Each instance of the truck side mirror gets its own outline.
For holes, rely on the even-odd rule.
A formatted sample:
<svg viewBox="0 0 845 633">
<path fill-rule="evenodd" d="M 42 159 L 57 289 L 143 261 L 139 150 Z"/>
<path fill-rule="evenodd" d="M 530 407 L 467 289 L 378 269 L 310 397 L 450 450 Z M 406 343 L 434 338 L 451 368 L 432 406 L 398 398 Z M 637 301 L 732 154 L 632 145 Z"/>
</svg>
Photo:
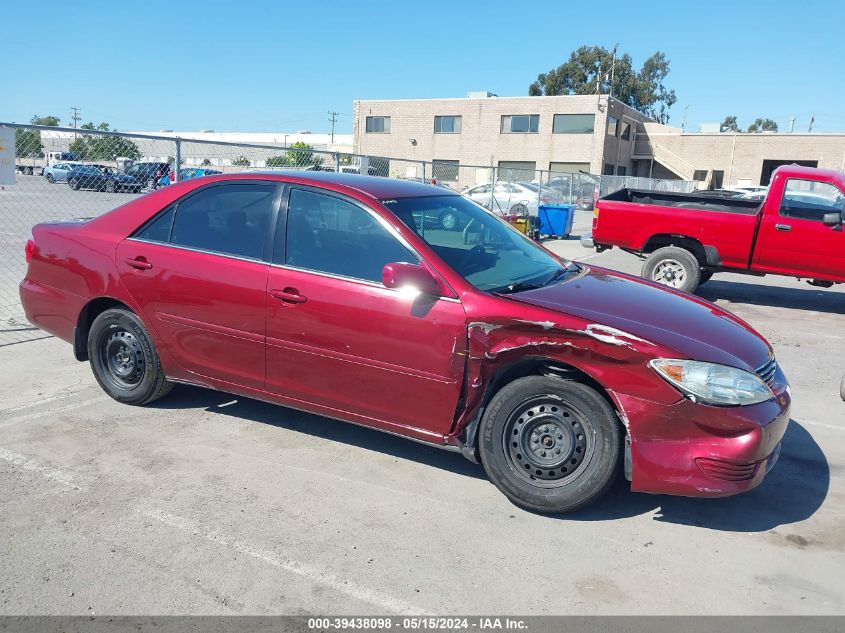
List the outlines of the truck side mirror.
<svg viewBox="0 0 845 633">
<path fill-rule="evenodd" d="M 841 213 L 825 213 L 822 218 L 822 222 L 824 225 L 833 227 L 843 224 L 843 217 Z"/>
</svg>

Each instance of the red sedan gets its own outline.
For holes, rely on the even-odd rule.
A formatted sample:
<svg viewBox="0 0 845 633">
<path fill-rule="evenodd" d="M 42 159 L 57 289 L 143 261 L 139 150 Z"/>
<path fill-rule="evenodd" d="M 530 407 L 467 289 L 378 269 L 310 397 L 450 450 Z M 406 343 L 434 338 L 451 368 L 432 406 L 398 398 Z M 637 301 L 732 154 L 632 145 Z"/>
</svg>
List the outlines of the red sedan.
<svg viewBox="0 0 845 633">
<path fill-rule="evenodd" d="M 93 220 L 38 224 L 25 248 L 29 267 L 19 291 L 31 322 L 72 344 L 77 360 L 89 360 L 96 379 L 111 398 L 140 406 L 164 396 L 176 382 L 200 385 L 358 423 L 456 451 L 481 462 L 493 483 L 517 505 L 540 512 L 567 512 L 591 503 L 608 490 L 620 468 L 637 491 L 698 496 L 730 495 L 755 487 L 775 463 L 789 418 L 790 390 L 768 343 L 745 323 L 711 303 L 628 275 L 559 259 L 480 206 L 442 188 L 395 179 L 314 172 L 220 175 L 181 182 L 142 197 Z"/>
</svg>

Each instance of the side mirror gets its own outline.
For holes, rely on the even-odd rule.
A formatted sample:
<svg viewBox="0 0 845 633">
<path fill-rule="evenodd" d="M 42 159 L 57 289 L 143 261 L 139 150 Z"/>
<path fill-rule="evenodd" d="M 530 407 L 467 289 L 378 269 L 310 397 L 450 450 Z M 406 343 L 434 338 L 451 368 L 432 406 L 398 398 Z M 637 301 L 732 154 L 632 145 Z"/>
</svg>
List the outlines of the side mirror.
<svg viewBox="0 0 845 633">
<path fill-rule="evenodd" d="M 827 226 L 831 226 L 831 227 L 840 225 L 843 223 L 843 219 L 842 214 L 838 213 L 825 213 L 822 218 L 822 223 Z"/>
<path fill-rule="evenodd" d="M 394 262 L 385 265 L 382 272 L 382 282 L 385 287 L 394 289 L 405 288 L 412 288 L 423 294 L 435 296 L 440 296 L 444 294 L 443 288 L 438 280 L 426 269 L 420 265 L 403 262 Z"/>
</svg>

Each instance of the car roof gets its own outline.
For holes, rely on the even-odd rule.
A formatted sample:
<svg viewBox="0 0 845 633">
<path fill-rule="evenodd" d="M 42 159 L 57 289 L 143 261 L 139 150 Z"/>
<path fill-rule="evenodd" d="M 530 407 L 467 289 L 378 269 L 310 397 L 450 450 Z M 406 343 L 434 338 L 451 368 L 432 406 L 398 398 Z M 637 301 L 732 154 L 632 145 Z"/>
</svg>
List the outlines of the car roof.
<svg viewBox="0 0 845 633">
<path fill-rule="evenodd" d="M 835 170 L 803 166 L 792 164 L 778 166 L 775 172 L 785 171 L 794 176 L 806 176 L 810 179 L 820 176 L 845 184 L 845 172 Z"/>
<path fill-rule="evenodd" d="M 345 173 L 316 171 L 275 170 L 238 172 L 238 176 L 253 176 L 270 177 L 275 180 L 308 184 L 355 191 L 377 199 L 453 195 L 459 195 L 448 188 L 403 179 Z M 211 176 L 217 180 L 232 178 L 235 174 L 224 174 L 219 176 Z"/>
</svg>

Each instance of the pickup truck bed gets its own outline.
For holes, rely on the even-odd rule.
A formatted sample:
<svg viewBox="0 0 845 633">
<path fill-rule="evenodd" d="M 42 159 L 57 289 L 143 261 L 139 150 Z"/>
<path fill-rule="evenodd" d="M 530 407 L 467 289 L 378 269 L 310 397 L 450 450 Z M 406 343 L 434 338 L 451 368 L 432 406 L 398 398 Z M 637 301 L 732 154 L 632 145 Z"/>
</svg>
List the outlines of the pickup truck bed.
<svg viewBox="0 0 845 633">
<path fill-rule="evenodd" d="M 762 201 L 717 196 L 628 189 L 623 189 L 597 200 L 591 234 L 581 242 L 600 251 L 616 246 L 645 259 L 642 275 L 653 281 L 690 292 L 717 272 L 728 271 L 758 275 L 776 274 L 808 279 L 812 284 L 825 287 L 845 281 L 845 178 L 842 172 L 789 165 L 780 167 L 774 172 L 767 197 Z"/>
</svg>

